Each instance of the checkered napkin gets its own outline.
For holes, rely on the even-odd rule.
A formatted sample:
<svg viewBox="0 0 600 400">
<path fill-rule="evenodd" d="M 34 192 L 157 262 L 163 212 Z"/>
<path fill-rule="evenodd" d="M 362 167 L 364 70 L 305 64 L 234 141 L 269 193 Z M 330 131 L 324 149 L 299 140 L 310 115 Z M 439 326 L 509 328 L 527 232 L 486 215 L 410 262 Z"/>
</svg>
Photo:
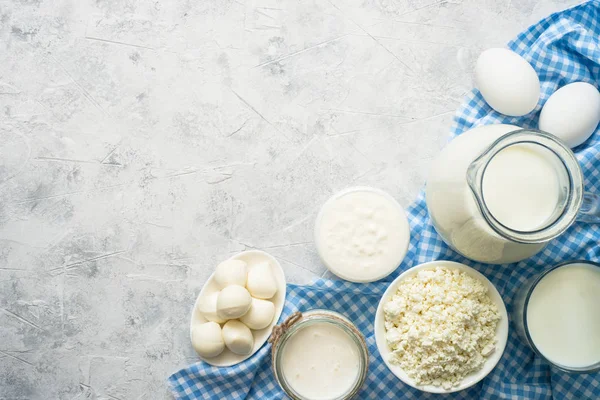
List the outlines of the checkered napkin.
<svg viewBox="0 0 600 400">
<path fill-rule="evenodd" d="M 370 355 L 369 375 L 358 398 L 365 399 L 430 399 L 438 398 L 469 399 L 600 399 L 600 373 L 581 375 L 567 374 L 549 367 L 520 342 L 512 325 L 505 353 L 497 366 L 488 377 L 474 387 L 457 393 L 445 395 L 431 395 L 406 386 L 387 370 L 377 351 L 372 325 L 378 302 L 389 282 L 402 272 L 415 265 L 432 260 L 452 260 L 467 264 L 477 269 L 492 281 L 501 293 L 510 314 L 515 290 L 529 277 L 547 267 L 565 260 L 579 259 L 600 260 L 600 226 L 575 223 L 565 234 L 554 240 L 538 255 L 516 264 L 497 266 L 476 263 L 460 256 L 446 246 L 433 229 L 426 210 L 424 195 L 422 193 L 408 211 L 412 235 L 410 246 L 405 260 L 397 271 L 384 281 L 368 284 L 354 284 L 342 281 L 319 280 L 310 286 L 288 285 L 288 293 L 281 321 L 294 311 L 323 308 L 337 311 L 349 317 L 367 337 Z M 565 11 L 554 14 L 532 26 L 509 43 L 509 47 L 527 59 L 538 73 L 541 81 L 541 99 L 534 113 L 524 117 L 507 117 L 495 112 L 486 104 L 478 91 L 474 90 L 457 112 L 452 130 L 452 137 L 474 126 L 497 123 L 508 123 L 536 129 L 539 111 L 550 95 L 560 87 L 571 82 L 584 81 L 600 87 L 600 0 L 595 0 Z M 271 372 L 270 348 L 267 344 L 248 360 L 229 368 L 216 368 L 201 362 L 192 365 L 172 375 L 167 381 L 176 399 L 285 399 Z M 591 139 L 574 150 L 584 171 L 586 190 L 600 192 L 600 128 Z"/>
</svg>

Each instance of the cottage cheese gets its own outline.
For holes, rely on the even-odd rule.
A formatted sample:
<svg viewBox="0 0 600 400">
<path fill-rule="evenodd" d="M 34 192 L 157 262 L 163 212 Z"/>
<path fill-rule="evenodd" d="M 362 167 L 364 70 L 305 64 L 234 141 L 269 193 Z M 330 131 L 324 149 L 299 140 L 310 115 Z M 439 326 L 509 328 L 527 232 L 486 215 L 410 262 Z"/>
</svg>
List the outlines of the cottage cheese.
<svg viewBox="0 0 600 400">
<path fill-rule="evenodd" d="M 483 283 L 460 270 L 443 267 L 436 267 L 429 270 L 422 270 L 399 283 L 396 293 L 384 307 L 386 339 L 392 351 L 390 362 L 399 366 L 419 385 L 430 385 L 439 386 L 449 389 L 458 385 L 469 374 L 481 368 L 487 357 L 495 351 L 495 334 L 500 315 L 497 307 L 488 296 L 487 288 Z"/>
</svg>

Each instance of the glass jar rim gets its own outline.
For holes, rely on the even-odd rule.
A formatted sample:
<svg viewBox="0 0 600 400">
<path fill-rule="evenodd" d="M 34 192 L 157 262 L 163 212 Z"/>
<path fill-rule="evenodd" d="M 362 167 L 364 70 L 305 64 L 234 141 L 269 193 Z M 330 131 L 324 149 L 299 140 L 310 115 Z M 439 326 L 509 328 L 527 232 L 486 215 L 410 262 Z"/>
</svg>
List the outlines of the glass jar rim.
<svg viewBox="0 0 600 400">
<path fill-rule="evenodd" d="M 596 372 L 600 371 L 600 359 L 595 363 L 588 366 L 579 368 L 573 367 L 567 367 L 554 362 L 545 357 L 535 344 L 529 332 L 529 328 L 527 320 L 529 302 L 532 294 L 537 286 L 541 281 L 546 276 L 557 269 L 571 265 L 580 264 L 585 264 L 594 266 L 600 269 L 600 263 L 587 260 L 569 260 L 553 266 L 539 274 L 533 281 L 527 292 L 525 297 L 522 317 L 522 321 L 524 329 L 524 333 L 528 342 L 534 353 L 540 357 L 552 366 L 564 372 L 576 374 L 583 374 Z"/>
<path fill-rule="evenodd" d="M 357 346 L 360 364 L 357 378 L 352 387 L 340 397 L 334 400 L 345 400 L 350 399 L 357 395 L 365 382 L 368 370 L 369 360 L 369 356 L 368 349 L 365 338 L 355 325 L 345 316 L 337 312 L 323 309 L 314 309 L 302 313 L 302 318 L 287 329 L 281 335 L 272 345 L 272 368 L 276 379 L 283 391 L 293 400 L 311 400 L 304 397 L 295 391 L 287 381 L 281 366 L 281 359 L 285 345 L 290 338 L 297 332 L 309 326 L 319 323 L 329 323 L 343 330 L 352 340 Z"/>
<path fill-rule="evenodd" d="M 561 141 L 553 135 L 539 130 L 531 129 L 520 129 L 505 134 L 495 141 L 476 158 L 470 165 L 467 171 L 467 181 L 473 195 L 478 208 L 486 221 L 493 230 L 502 237 L 515 242 L 528 244 L 535 243 L 544 243 L 560 235 L 575 221 L 583 200 L 583 176 L 578 162 L 573 152 Z M 483 194 L 483 180 L 487 166 L 498 153 L 507 148 L 517 144 L 531 144 L 541 146 L 553 153 L 564 166 L 569 182 L 569 188 L 566 201 L 560 214 L 551 222 L 545 226 L 531 231 L 523 231 L 510 228 L 495 218 L 487 206 Z"/>
</svg>

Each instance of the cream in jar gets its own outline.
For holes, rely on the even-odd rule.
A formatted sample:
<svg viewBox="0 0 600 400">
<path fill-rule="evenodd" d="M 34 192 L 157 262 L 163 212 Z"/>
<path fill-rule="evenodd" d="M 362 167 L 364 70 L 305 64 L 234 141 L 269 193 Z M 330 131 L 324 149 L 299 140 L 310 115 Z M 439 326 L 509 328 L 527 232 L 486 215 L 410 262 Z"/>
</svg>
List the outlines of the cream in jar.
<svg viewBox="0 0 600 400">
<path fill-rule="evenodd" d="M 348 399 L 355 395 L 365 379 L 368 362 L 368 351 L 363 337 L 350 321 L 339 314 L 324 310 L 314 310 L 304 313 L 298 322 L 281 335 L 274 345 L 273 362 L 276 378 L 287 395 L 293 399 L 312 400 L 321 400 Z"/>
<path fill-rule="evenodd" d="M 315 239 L 318 252 L 323 262 L 331 272 L 344 279 L 355 282 L 371 282 L 387 276 L 399 266 L 407 251 L 410 238 L 409 225 L 403 208 L 388 194 L 380 190 L 366 187 L 356 187 L 347 189 L 331 197 L 323 206 L 317 218 L 315 229 Z"/>
<path fill-rule="evenodd" d="M 350 389 L 356 380 L 359 372 L 359 358 L 357 346 L 347 334 L 340 328 L 325 322 L 321 322 L 306 327 L 298 331 L 283 350 L 282 359 L 282 366 L 289 384 L 297 392 L 303 396 L 312 399 L 329 399 L 338 398 Z"/>
</svg>

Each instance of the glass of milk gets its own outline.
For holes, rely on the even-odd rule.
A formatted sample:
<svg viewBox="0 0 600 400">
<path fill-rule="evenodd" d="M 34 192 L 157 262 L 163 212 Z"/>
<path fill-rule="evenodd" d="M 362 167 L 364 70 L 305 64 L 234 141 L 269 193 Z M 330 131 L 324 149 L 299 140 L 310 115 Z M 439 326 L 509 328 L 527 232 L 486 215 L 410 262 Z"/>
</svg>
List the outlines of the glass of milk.
<svg viewBox="0 0 600 400">
<path fill-rule="evenodd" d="M 367 346 L 364 337 L 351 321 L 342 315 L 333 311 L 316 309 L 302 313 L 301 318 L 283 331 L 273 343 L 272 354 L 272 364 L 275 377 L 281 387 L 288 397 L 295 400 L 344 400 L 353 398 L 359 391 L 366 379 L 369 358 Z"/>
<path fill-rule="evenodd" d="M 531 278 L 521 287 L 516 295 L 514 321 L 518 332 L 524 342 L 531 347 L 534 352 L 556 368 L 569 372 L 582 373 L 594 372 L 600 370 L 600 291 L 600 264 L 589 261 L 569 261 L 553 267 Z"/>
</svg>

